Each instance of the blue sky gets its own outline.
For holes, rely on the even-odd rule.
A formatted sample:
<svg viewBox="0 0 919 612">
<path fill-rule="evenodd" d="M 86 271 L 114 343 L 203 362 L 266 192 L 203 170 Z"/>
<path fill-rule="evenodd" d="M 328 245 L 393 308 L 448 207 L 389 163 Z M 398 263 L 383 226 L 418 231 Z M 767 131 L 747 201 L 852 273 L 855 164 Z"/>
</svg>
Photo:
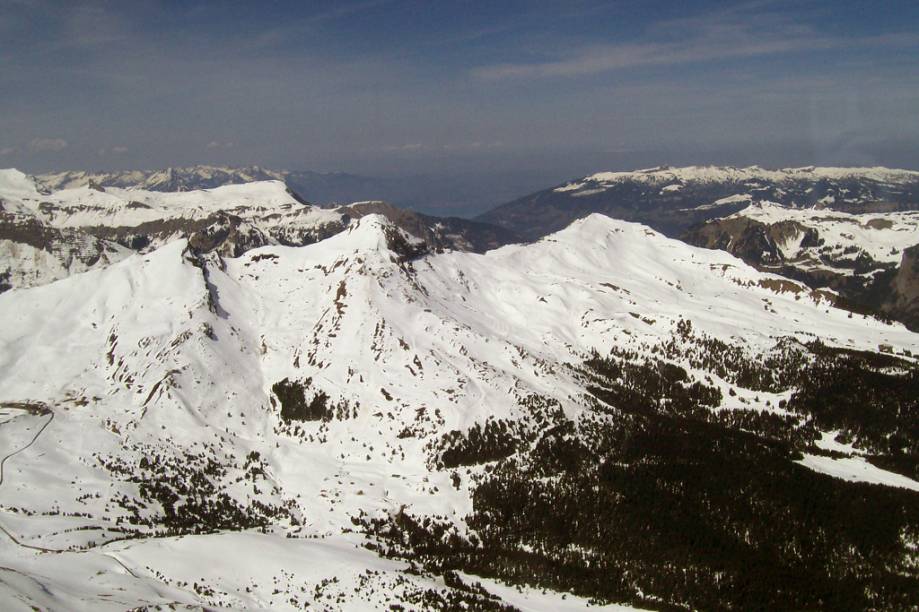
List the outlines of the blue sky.
<svg viewBox="0 0 919 612">
<path fill-rule="evenodd" d="M 526 175 L 553 181 L 591 171 L 662 163 L 869 164 L 919 166 L 919 8 L 916 0 L 875 2 L 755 0 L 741 3 L 673 1 L 459 2 L 360 0 L 349 2 L 257 2 L 0 0 L 0 165 L 27 169 L 156 167 L 194 163 L 246 164 L 391 175 L 434 173 L 475 176 Z"/>
</svg>

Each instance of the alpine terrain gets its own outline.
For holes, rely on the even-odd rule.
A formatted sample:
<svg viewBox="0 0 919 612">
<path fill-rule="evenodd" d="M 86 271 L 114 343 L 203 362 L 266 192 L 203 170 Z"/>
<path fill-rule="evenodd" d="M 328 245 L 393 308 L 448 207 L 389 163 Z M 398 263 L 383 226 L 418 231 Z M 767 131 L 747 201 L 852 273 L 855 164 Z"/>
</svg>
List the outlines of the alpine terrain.
<svg viewBox="0 0 919 612">
<path fill-rule="evenodd" d="M 810 167 L 769 170 L 755 166 L 746 168 L 696 166 L 681 168 L 662 167 L 630 172 L 602 172 L 510 202 L 478 218 L 510 230 L 531 241 L 563 228 L 573 220 L 594 213 L 644 223 L 672 237 L 680 238 L 694 245 L 725 250 L 761 270 L 777 273 L 833 294 L 839 307 L 903 322 L 913 330 L 919 329 L 919 251 L 915 248 L 919 243 L 919 172 L 881 168 L 842 168 Z"/>
<path fill-rule="evenodd" d="M 0 607 L 6 610 L 242 609 L 443 610 L 911 609 L 919 606 L 919 334 L 893 318 L 915 321 L 916 174 L 897 171 L 691 169 L 596 175 L 497 209 L 479 222 L 431 218 L 373 201 L 328 209 L 312 206 L 279 178 L 159 191 L 148 176 L 119 185 L 0 171 L 0 572 Z M 674 237 L 701 221 L 692 245 Z M 876 309 L 842 308 L 845 294 Z"/>
<path fill-rule="evenodd" d="M 919 172 L 884 168 L 843 168 L 807 167 L 772 170 L 754 166 L 743 168 L 715 166 L 695 166 L 675 168 L 665 166 L 629 172 L 602 172 L 571 181 L 502 205 L 480 216 L 479 220 L 512 229 L 526 239 L 535 239 L 563 228 L 574 220 L 594 213 L 644 223 L 668 235 L 677 237 L 696 224 L 737 212 L 753 203 L 770 202 L 793 208 L 815 208 L 857 213 L 916 210 L 919 206 Z"/>
<path fill-rule="evenodd" d="M 119 260 L 134 251 L 147 252 L 183 236 L 198 249 L 236 256 L 251 248 L 271 244 L 300 245 L 311 243 L 343 230 L 351 220 L 369 214 L 381 214 L 393 220 L 395 224 L 424 238 L 432 248 L 482 251 L 511 242 L 514 234 L 502 228 L 457 218 L 437 218 L 397 208 L 381 201 L 361 202 L 334 208 L 322 208 L 308 204 L 281 180 L 268 180 L 244 185 L 236 182 L 249 176 L 241 171 L 221 175 L 225 181 L 212 188 L 163 192 L 156 172 L 141 181 L 140 186 L 105 187 L 90 178 L 83 186 L 68 187 L 75 179 L 59 177 L 87 177 L 86 173 L 61 173 L 53 183 L 69 185 L 65 189 L 51 190 L 48 178 L 35 179 L 15 170 L 0 170 L 0 290 L 37 285 Z"/>
</svg>

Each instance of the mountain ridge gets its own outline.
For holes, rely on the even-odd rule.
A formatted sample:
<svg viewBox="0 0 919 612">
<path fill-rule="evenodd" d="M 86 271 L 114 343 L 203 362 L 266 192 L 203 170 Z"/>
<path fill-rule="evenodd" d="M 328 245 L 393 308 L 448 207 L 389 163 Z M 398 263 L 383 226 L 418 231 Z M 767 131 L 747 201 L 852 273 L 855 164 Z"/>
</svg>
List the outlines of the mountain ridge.
<svg viewBox="0 0 919 612">
<path fill-rule="evenodd" d="M 71 268 L 81 270 L 105 264 L 134 250 L 143 252 L 184 235 L 198 248 L 238 256 L 253 247 L 271 243 L 301 245 L 316 241 L 343 230 L 354 220 L 371 213 L 382 213 L 411 234 L 420 236 L 429 249 L 455 249 L 481 251 L 515 240 L 508 230 L 457 218 L 439 218 L 404 210 L 383 202 L 364 202 L 324 209 L 305 202 L 283 181 L 276 179 L 242 183 L 224 183 L 210 188 L 187 191 L 160 191 L 129 187 L 104 186 L 88 179 L 82 186 L 50 191 L 20 171 L 9 170 L 0 175 L 0 248 L 6 254 L 0 261 L 0 286 L 4 289 L 40 284 L 66 276 Z"/>
</svg>

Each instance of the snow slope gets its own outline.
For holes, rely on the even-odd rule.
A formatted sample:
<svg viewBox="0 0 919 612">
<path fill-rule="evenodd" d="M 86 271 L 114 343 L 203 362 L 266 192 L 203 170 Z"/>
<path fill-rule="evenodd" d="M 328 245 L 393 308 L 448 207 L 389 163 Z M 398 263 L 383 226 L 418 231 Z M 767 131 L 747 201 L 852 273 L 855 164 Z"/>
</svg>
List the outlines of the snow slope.
<svg viewBox="0 0 919 612">
<path fill-rule="evenodd" d="M 807 258 L 819 262 L 818 248 L 802 246 L 801 242 L 807 229 L 813 229 L 823 241 L 820 246 L 821 252 L 838 257 L 848 249 L 856 249 L 878 262 L 896 264 L 900 262 L 903 250 L 919 242 L 919 211 L 853 214 L 839 211 L 791 208 L 768 202 L 755 203 L 727 218 L 732 219 L 746 218 L 768 225 L 790 222 L 802 228 L 777 245 L 786 260 Z"/>
<path fill-rule="evenodd" d="M 692 166 L 677 168 L 663 166 L 641 170 L 622 172 L 600 172 L 565 184 L 556 188 L 555 192 L 575 192 L 586 189 L 603 190 L 614 184 L 626 181 L 644 182 L 649 184 L 678 185 L 688 183 L 740 183 L 754 181 L 779 182 L 857 179 L 888 183 L 907 183 L 919 180 L 919 172 L 881 167 L 863 168 L 831 167 L 802 167 L 771 170 L 755 166 L 740 168 L 725 166 Z"/>
<path fill-rule="evenodd" d="M 31 287 L 54 281 L 75 273 L 106 266 L 127 257 L 133 250 L 145 252 L 181 238 L 196 239 L 196 247 L 220 250 L 226 254 L 235 254 L 252 245 L 281 242 L 295 244 L 316 240 L 342 227 L 343 214 L 301 203 L 281 181 L 267 181 L 238 185 L 227 185 L 208 190 L 180 192 L 162 192 L 128 188 L 85 186 L 51 192 L 39 187 L 35 180 L 16 170 L 3 170 L 0 175 L 0 279 L 7 288 Z"/>
<path fill-rule="evenodd" d="M 270 180 L 283 181 L 287 173 L 283 171 L 276 171 L 254 166 L 239 168 L 198 165 L 184 168 L 170 168 L 154 171 L 142 171 L 138 170 L 117 172 L 69 171 L 37 175 L 36 180 L 41 186 L 51 191 L 84 187 L 92 183 L 96 185 L 170 192 L 177 191 L 190 191 L 216 187 L 228 184 L 240 184 Z"/>
<path fill-rule="evenodd" d="M 238 185 L 227 185 L 208 190 L 184 192 L 161 192 L 110 187 L 103 190 L 85 186 L 46 194 L 20 192 L 19 202 L 29 209 L 38 217 L 56 227 L 135 226 L 145 223 L 178 219 L 204 218 L 216 212 L 236 214 L 248 219 L 262 219 L 272 214 L 286 216 L 298 213 L 297 219 L 307 222 L 326 222 L 337 217 L 333 212 L 305 205 L 296 199 L 281 181 L 265 181 Z"/>
<path fill-rule="evenodd" d="M 367 215 L 333 236 L 306 246 L 265 245 L 233 258 L 195 252 L 183 238 L 101 268 L 44 286 L 0 294 L 0 449 L 11 449 L 0 486 L 0 600 L 23 608 L 98 609 L 167 604 L 292 609 L 310 602 L 322 609 L 386 609 L 393 598 L 408 601 L 421 591 L 452 592 L 437 575 L 405 573 L 406 563 L 382 558 L 366 548 L 351 519 L 362 514 L 379 518 L 407 509 L 417 516 L 443 516 L 461 534 L 472 506 L 471 487 L 482 464 L 454 470 L 437 468 L 437 448 L 444 434 L 495 419 L 516 420 L 526 412 L 522 402 L 535 395 L 558 400 L 569 417 L 577 419 L 590 402 L 572 367 L 594 349 L 606 355 L 613 346 L 647 353 L 688 318 L 696 329 L 754 354 L 773 348 L 776 338 L 821 339 L 833 346 L 904 353 L 919 349 L 919 335 L 872 319 L 852 318 L 805 290 L 752 268 L 726 253 L 691 247 L 642 226 L 594 214 L 534 244 L 503 247 L 483 255 L 455 252 L 417 256 L 403 247 L 416 241 L 379 215 Z M 186 194 L 62 192 L 54 222 L 66 226 L 92 224 L 96 214 L 113 224 L 244 200 L 254 216 L 295 209 L 274 183 L 220 189 L 196 199 Z M 329 419 L 286 421 L 278 383 L 297 383 L 307 402 L 322 397 Z M 484 589 L 526 610 L 558 609 L 560 596 L 519 593 L 485 581 Z M 170 516 L 168 492 L 182 489 L 177 474 L 212 493 Z M 743 390 L 737 397 L 725 395 L 722 408 L 740 408 L 755 399 Z M 153 210 L 120 208 L 111 198 L 149 203 Z M 20 201 L 40 215 L 42 209 L 27 194 Z M 777 394 L 759 393 L 754 401 L 779 400 Z M 240 517 L 235 527 L 222 523 L 229 515 Z"/>
</svg>

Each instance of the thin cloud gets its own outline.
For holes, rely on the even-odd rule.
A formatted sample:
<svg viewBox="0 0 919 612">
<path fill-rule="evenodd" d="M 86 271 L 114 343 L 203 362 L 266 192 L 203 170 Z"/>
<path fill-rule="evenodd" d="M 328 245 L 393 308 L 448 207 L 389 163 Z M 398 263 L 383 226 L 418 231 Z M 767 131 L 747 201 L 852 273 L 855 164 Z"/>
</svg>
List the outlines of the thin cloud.
<svg viewBox="0 0 919 612">
<path fill-rule="evenodd" d="M 416 152 L 425 150 L 429 147 L 421 143 L 405 143 L 407 144 L 395 145 L 388 145 L 383 147 L 382 150 L 386 152 Z"/>
<path fill-rule="evenodd" d="M 344 3 L 329 9 L 321 11 L 292 23 L 271 28 L 258 33 L 246 43 L 249 48 L 256 49 L 276 47 L 302 38 L 318 27 L 324 25 L 328 22 L 332 22 L 375 9 L 392 2 L 392 0 L 365 0 L 349 4 Z"/>
<path fill-rule="evenodd" d="M 409 143 L 398 145 L 383 146 L 382 151 L 387 152 L 413 153 L 428 152 L 465 152 L 482 151 L 496 149 L 504 147 L 504 143 L 500 141 L 476 141 L 472 142 L 439 144 Z"/>
<path fill-rule="evenodd" d="M 31 152 L 59 152 L 67 148 L 68 142 L 61 138 L 35 138 L 29 142 L 28 147 Z"/>
<path fill-rule="evenodd" d="M 98 151 L 99 156 L 116 155 L 123 155 L 129 151 L 128 147 L 122 146 L 114 146 L 110 148 L 103 148 Z"/>
<path fill-rule="evenodd" d="M 740 45 L 725 41 L 696 40 L 686 43 L 659 43 L 600 45 L 584 49 L 574 56 L 566 59 L 540 63 L 508 63 L 476 68 L 471 73 L 478 78 L 488 80 L 531 78 L 571 77 L 595 74 L 637 67 L 661 65 L 673 65 L 778 54 L 809 50 L 827 49 L 838 45 L 831 40 L 819 39 L 745 41 Z"/>
<path fill-rule="evenodd" d="M 532 63 L 501 63 L 474 68 L 470 73 L 476 78 L 486 80 L 531 79 L 584 76 L 647 66 L 674 66 L 678 65 L 848 47 L 907 47 L 919 44 L 919 36 L 911 33 L 895 33 L 852 39 L 824 36 L 807 26 L 790 21 L 786 17 L 770 13 L 743 14 L 735 9 L 719 14 L 659 22 L 648 30 L 644 41 L 583 47 L 567 57 Z M 695 33 L 687 37 L 686 32 Z"/>
</svg>

